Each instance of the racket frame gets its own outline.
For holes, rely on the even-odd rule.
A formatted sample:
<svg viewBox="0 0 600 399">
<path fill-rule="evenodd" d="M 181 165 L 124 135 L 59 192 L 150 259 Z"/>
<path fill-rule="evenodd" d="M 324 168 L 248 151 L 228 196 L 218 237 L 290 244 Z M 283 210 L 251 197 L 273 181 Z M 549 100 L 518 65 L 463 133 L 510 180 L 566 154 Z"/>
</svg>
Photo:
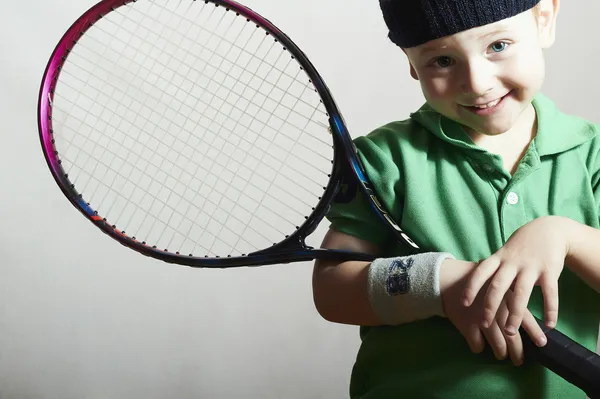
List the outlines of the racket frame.
<svg viewBox="0 0 600 399">
<path fill-rule="evenodd" d="M 372 255 L 339 250 L 316 249 L 305 244 L 305 238 L 313 233 L 330 208 L 331 203 L 339 190 L 344 176 L 352 172 L 357 176 L 361 187 L 372 208 L 382 213 L 382 219 L 396 230 L 400 229 L 382 208 L 369 185 L 340 112 L 326 84 L 310 60 L 289 37 L 268 20 L 247 7 L 229 0 L 202 0 L 206 4 L 213 4 L 244 17 L 263 29 L 286 49 L 304 71 L 320 97 L 328 115 L 334 150 L 330 181 L 310 216 L 288 236 L 268 248 L 240 256 L 212 257 L 175 253 L 143 242 L 121 230 L 97 213 L 72 184 L 63 168 L 55 143 L 52 125 L 52 105 L 56 86 L 59 81 L 61 70 L 73 48 L 88 29 L 107 14 L 121 7 L 140 0 L 104 0 L 91 7 L 71 25 L 55 47 L 44 72 L 38 100 L 38 125 L 41 144 L 46 161 L 53 177 L 63 193 L 75 208 L 103 232 L 123 245 L 147 256 L 167 262 L 194 267 L 223 268 L 288 263 L 318 259 L 372 261 Z"/>
</svg>

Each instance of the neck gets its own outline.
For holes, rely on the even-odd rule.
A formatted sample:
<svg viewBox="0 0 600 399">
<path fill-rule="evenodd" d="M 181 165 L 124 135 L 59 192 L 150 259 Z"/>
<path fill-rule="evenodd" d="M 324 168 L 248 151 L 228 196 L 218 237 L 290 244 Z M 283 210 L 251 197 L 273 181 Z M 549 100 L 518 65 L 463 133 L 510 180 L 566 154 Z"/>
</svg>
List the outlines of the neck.
<svg viewBox="0 0 600 399">
<path fill-rule="evenodd" d="M 513 174 L 516 170 L 520 160 L 526 152 L 531 142 L 535 137 L 537 132 L 537 119 L 534 107 L 530 104 L 526 110 L 521 115 L 513 127 L 504 133 L 498 135 L 492 136 L 485 135 L 474 132 L 467 131 L 474 143 L 491 153 L 500 155 L 503 159 L 506 170 Z"/>
</svg>

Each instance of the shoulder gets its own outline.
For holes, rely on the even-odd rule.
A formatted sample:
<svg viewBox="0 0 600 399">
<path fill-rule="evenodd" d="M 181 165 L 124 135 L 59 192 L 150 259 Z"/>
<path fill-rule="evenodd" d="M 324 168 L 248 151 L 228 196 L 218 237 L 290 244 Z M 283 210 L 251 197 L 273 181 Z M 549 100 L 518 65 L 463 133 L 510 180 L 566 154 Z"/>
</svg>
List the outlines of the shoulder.
<svg viewBox="0 0 600 399">
<path fill-rule="evenodd" d="M 563 181 L 572 181 L 575 176 L 584 173 L 595 188 L 600 181 L 600 124 L 579 116 L 562 112 L 549 99 L 538 100 L 538 121 L 538 132 L 535 142 L 540 157 L 550 163 L 556 171 L 561 171 L 555 176 Z M 539 108 L 540 101 L 544 106 Z"/>
<path fill-rule="evenodd" d="M 361 158 L 370 163 L 379 160 L 386 160 L 398 162 L 400 156 L 404 157 L 408 156 L 412 152 L 423 152 L 423 146 L 430 142 L 433 136 L 420 124 L 413 119 L 402 120 L 390 122 L 375 129 L 366 135 L 354 139 L 355 145 Z"/>
<path fill-rule="evenodd" d="M 409 119 L 390 122 L 379 127 L 364 136 L 358 137 L 354 141 L 361 164 L 375 191 L 386 208 L 397 219 L 401 213 L 401 203 L 399 199 L 404 196 L 406 181 L 430 167 L 432 153 L 431 148 L 435 145 L 436 137 L 417 121 L 411 118 Z"/>
<path fill-rule="evenodd" d="M 538 133 L 535 141 L 541 156 L 551 155 L 574 152 L 583 155 L 588 156 L 598 152 L 600 148 L 600 125 L 584 118 L 575 115 L 562 112 L 555 104 L 552 100 L 539 93 L 533 103 L 536 110 L 538 121 Z"/>
<path fill-rule="evenodd" d="M 366 135 L 356 138 L 355 142 L 369 142 L 381 147 L 392 146 L 399 140 L 405 140 L 420 134 L 425 130 L 421 124 L 411 118 L 403 120 L 393 121 L 383 125 L 375 129 Z"/>
<path fill-rule="evenodd" d="M 561 137 L 553 143 L 554 148 L 544 151 L 545 154 L 560 153 L 574 153 L 576 159 L 578 159 L 586 165 L 589 171 L 600 169 L 600 124 L 591 121 L 575 115 L 561 114 L 555 126 L 559 128 L 555 135 Z"/>
</svg>

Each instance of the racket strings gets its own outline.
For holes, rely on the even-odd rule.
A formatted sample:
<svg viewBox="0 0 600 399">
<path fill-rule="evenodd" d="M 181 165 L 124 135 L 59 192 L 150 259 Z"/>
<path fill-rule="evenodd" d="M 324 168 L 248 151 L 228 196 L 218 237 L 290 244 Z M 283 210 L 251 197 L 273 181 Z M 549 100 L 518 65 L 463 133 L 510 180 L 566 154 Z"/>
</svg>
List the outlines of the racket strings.
<svg viewBox="0 0 600 399">
<path fill-rule="evenodd" d="M 116 177 L 120 176 L 125 180 L 130 181 L 134 168 L 138 168 L 141 172 L 147 174 L 148 164 L 144 170 L 139 169 L 137 166 L 133 165 L 128 176 L 123 175 L 117 171 L 111 181 L 108 183 L 101 182 L 106 188 L 111 189 L 112 185 Z M 168 197 L 166 201 L 161 200 L 157 197 L 152 195 L 153 199 L 152 201 L 148 206 L 148 208 L 152 208 L 156 201 L 161 203 L 165 207 L 170 207 L 174 211 L 179 207 L 177 206 L 171 207 L 168 203 Z M 105 171 L 104 175 L 100 177 L 100 179 L 104 178 L 110 169 L 110 165 L 100 160 L 95 165 L 92 174 L 97 170 L 97 166 L 101 164 L 107 168 Z M 255 233 L 262 236 L 260 232 L 253 229 L 247 222 L 243 226 L 251 230 Z M 198 194 L 201 198 L 210 202 L 209 198 L 204 198 L 201 196 L 199 191 L 194 191 L 194 193 Z M 104 193 L 105 197 L 101 198 L 99 202 L 103 202 L 108 194 L 108 191 Z M 147 220 L 148 214 L 145 214 L 145 216 L 141 223 L 143 225 L 146 220 Z M 145 189 L 141 188 L 142 191 L 146 194 L 151 195 L 151 193 Z M 108 215 L 113 207 L 113 206 L 112 205 L 106 210 Z M 90 197 L 92 198 L 96 195 L 96 190 L 91 193 Z M 245 208 L 243 204 L 240 204 L 241 207 L 250 212 L 253 210 Z M 124 194 L 120 194 L 117 190 L 116 193 L 124 198 L 127 196 Z M 126 221 L 122 225 L 129 225 L 130 220 Z M 86 153 L 85 149 L 81 149 L 79 155 L 82 153 Z M 116 220 L 119 220 L 121 215 L 120 214 L 116 216 Z M 189 234 L 191 227 L 191 225 L 185 234 Z M 184 211 L 180 214 L 185 217 L 186 212 Z M 87 185 L 83 188 L 83 192 L 86 192 Z M 97 146 L 103 148 L 100 144 L 94 142 Z M 123 162 L 127 162 L 125 158 L 120 158 Z M 212 202 L 213 205 L 218 206 L 218 203 Z M 192 203 L 188 203 L 188 210 Z M 126 212 L 124 207 L 121 213 Z M 179 229 L 182 222 L 176 227 Z M 227 213 L 229 217 L 232 216 L 231 213 Z M 247 183 L 252 184 L 247 180 L 244 182 Z M 154 225 L 153 224 L 150 228 L 151 231 Z M 119 168 L 112 168 L 113 171 Z M 172 219 L 172 215 L 169 220 L 170 222 Z M 285 232 L 280 231 L 281 235 Z M 134 214 L 132 212 L 131 216 L 132 218 Z M 289 209 L 294 211 L 294 209 L 290 208 Z M 91 154 L 86 154 L 89 155 L 91 158 Z M 168 243 L 171 244 L 172 240 Z M 224 167 L 226 165 L 220 165 Z M 137 185 L 136 188 L 140 188 Z M 122 144 L 124 142 L 119 142 Z M 72 162 L 75 164 L 77 162 Z M 169 246 L 167 244 L 167 249 Z M 206 251 L 210 250 L 204 249 Z M 163 166 L 162 164 L 159 166 Z M 158 238 L 160 239 L 162 236 Z M 267 238 L 263 236 L 263 238 Z M 190 219 L 187 220 L 191 221 Z"/>
<path fill-rule="evenodd" d="M 120 176 L 123 177 L 128 180 L 130 179 L 133 168 L 132 168 L 129 176 L 125 176 L 121 174 Z M 104 148 L 103 146 L 98 143 L 94 142 L 97 146 Z M 126 160 L 125 158 L 121 158 L 122 162 L 126 162 Z M 141 171 L 144 172 L 142 173 L 146 173 L 147 172 L 147 168 Z M 116 220 L 120 219 L 120 215 L 117 215 Z M 180 157 L 183 155 L 180 153 L 176 156 Z M 87 187 L 84 187 L 83 191 L 85 192 Z M 252 184 L 247 180 L 246 179 L 246 183 Z M 110 209 L 112 208 L 108 208 L 108 213 L 110 213 Z M 165 205 L 167 204 L 165 202 L 161 202 Z M 93 141 L 89 137 L 88 140 Z M 245 153 L 245 155 L 249 155 L 249 153 Z M 166 143 L 163 142 L 161 143 L 166 145 Z M 105 164 L 103 165 L 108 167 L 108 165 Z M 129 224 L 126 221 L 125 225 Z M 120 142 L 120 144 L 125 144 L 122 142 Z M 93 191 L 92 196 L 93 198 L 94 193 Z M 135 139 L 139 139 L 139 135 L 138 137 Z M 226 166 L 224 165 L 220 165 L 224 167 Z M 116 125 L 115 128 L 118 128 Z M 83 149 L 82 152 L 85 152 Z M 81 128 L 81 126 L 78 127 Z M 262 159 L 259 160 L 262 161 Z M 162 163 L 161 166 L 163 166 Z M 311 204 L 306 204 L 309 205 Z M 88 155 L 90 155 L 89 153 Z M 301 186 L 300 188 L 302 188 Z M 221 126 L 222 128 L 222 125 Z M 189 158 L 188 159 L 189 161 Z M 152 204 L 151 205 L 152 207 Z M 124 209 L 123 210 L 124 212 Z"/>
<path fill-rule="evenodd" d="M 222 114 L 222 115 L 226 115 L 222 112 L 222 107 L 216 111 Z M 298 141 L 298 136 L 295 140 L 295 142 L 299 145 L 304 145 Z M 218 97 L 216 94 L 209 91 L 206 92 L 208 92 L 212 95 Z M 314 108 L 313 112 L 314 111 L 319 111 L 319 108 Z M 326 144 L 326 142 L 322 140 L 320 140 L 321 143 Z M 298 79 L 298 77 L 299 73 L 293 78 Z M 292 109 L 288 108 L 287 110 L 292 113 Z M 303 127 L 293 126 L 300 129 L 303 129 Z M 322 124 L 323 128 L 327 128 L 325 124 Z M 143 93 L 150 96 L 153 96 L 149 93 Z M 71 104 L 76 105 L 76 101 Z M 112 86 L 116 89 L 119 89 L 115 86 Z M 230 105 L 237 106 L 234 104 L 228 104 Z M 171 109 L 172 110 L 176 112 L 177 112 L 177 110 Z M 92 99 L 92 101 L 98 100 L 96 99 Z M 210 104 L 206 104 L 206 105 L 210 107 Z M 310 118 L 314 117 L 314 115 L 313 114 Z M 278 145 L 275 143 L 271 144 L 274 145 Z M 255 144 L 250 142 L 249 142 L 249 144 Z M 276 86 L 271 87 L 274 89 L 275 87 Z M 305 89 L 309 87 L 307 85 Z M 245 110 L 241 111 L 245 113 Z M 220 125 L 221 128 L 224 125 Z M 259 133 L 260 135 L 260 132 L 256 132 L 254 133 Z M 139 116 L 139 112 L 137 115 Z M 215 122 L 214 120 L 211 122 Z M 67 84 L 68 86 L 68 83 L 64 83 Z M 218 99 L 222 100 L 221 98 Z M 250 105 L 250 103 L 247 104 Z M 264 100 L 263 103 L 264 105 Z M 282 103 L 277 103 L 280 104 Z M 327 157 L 322 157 L 325 158 Z"/>
<path fill-rule="evenodd" d="M 281 188 L 282 189 L 286 189 L 277 184 L 273 178 L 269 183 L 268 188 L 267 186 L 266 192 L 271 191 L 273 187 Z M 239 236 L 237 241 L 234 244 L 234 248 L 238 246 L 238 245 L 242 239 L 242 236 Z M 288 203 L 283 205 L 287 207 L 295 212 L 297 211 L 293 208 L 289 207 Z M 284 162 L 288 159 L 291 154 L 287 152 Z M 305 187 L 300 184 L 296 187 L 299 189 L 305 189 Z M 298 144 L 299 135 L 294 142 L 294 145 Z M 265 205 L 264 200 L 264 195 L 261 201 L 261 205 Z M 308 120 L 303 130 L 306 128 L 310 120 Z M 249 228 L 249 222 L 243 227 Z M 312 205 L 305 202 L 303 203 L 307 205 Z M 303 173 L 300 173 L 304 176 L 307 176 Z M 243 191 L 244 187 L 241 187 L 242 191 Z M 304 90 L 307 89 L 306 85 Z M 245 182 L 249 184 L 249 181 Z M 315 108 L 315 112 L 316 110 L 318 108 Z M 305 92 L 303 91 L 302 95 Z M 286 233 L 281 232 L 284 234 Z M 287 88 L 286 91 L 287 93 Z"/>
<path fill-rule="evenodd" d="M 122 177 L 124 180 L 131 181 L 131 176 L 133 172 L 136 168 L 143 173 L 147 174 L 148 164 L 146 164 L 146 168 L 142 170 L 136 165 L 130 164 L 133 166 L 130 170 L 129 175 L 125 176 L 117 171 L 114 175 L 110 183 L 114 183 L 114 179 L 118 176 Z M 92 174 L 96 171 L 98 165 L 102 165 L 106 167 L 105 173 L 101 178 L 105 177 L 109 170 L 110 165 L 100 160 L 95 164 Z M 151 208 L 154 204 L 156 200 L 166 207 L 170 207 L 168 204 L 168 197 L 166 201 L 162 201 L 157 197 L 153 195 L 153 202 L 147 207 Z M 110 189 L 112 185 L 107 183 L 102 183 L 106 188 Z M 143 192 L 150 195 L 150 192 L 142 188 Z M 97 191 L 93 191 L 90 197 L 93 198 Z M 109 192 L 105 192 L 105 197 L 100 200 L 100 202 L 105 199 Z M 107 214 L 111 214 L 110 213 L 112 206 L 107 209 Z M 247 225 L 249 224 L 245 222 L 244 226 L 251 229 L 251 226 Z M 246 210 L 251 211 L 251 209 L 244 208 L 244 204 L 239 205 Z M 244 183 L 252 185 L 252 184 L 248 179 Z M 94 143 L 99 147 L 104 148 L 103 146 L 95 142 Z M 81 153 L 86 153 L 85 149 L 80 149 Z M 128 161 L 124 158 L 120 158 L 124 163 Z M 86 191 L 87 186 L 84 186 L 83 192 L 87 192 Z M 129 220 L 122 224 L 129 225 Z M 116 220 L 119 220 L 120 216 L 121 215 L 117 215 Z M 174 210 L 178 207 L 176 206 L 171 208 Z M 143 219 L 142 224 L 146 221 L 146 218 Z M 200 194 L 199 191 L 195 191 L 196 194 Z M 118 168 L 112 167 L 113 171 Z M 124 207 L 122 211 L 123 213 L 126 209 Z M 295 211 L 295 209 L 289 208 L 290 210 Z M 260 235 L 260 232 L 256 231 L 255 232 Z M 124 197 L 125 197 L 125 194 L 120 194 Z M 217 204 L 213 202 L 213 205 L 219 205 Z M 208 200 L 206 197 L 202 199 Z M 182 214 L 185 215 L 185 210 Z M 189 202 L 187 206 L 191 205 Z M 91 158 L 91 154 L 86 154 L 89 155 Z M 226 165 L 220 165 L 224 167 Z M 259 188 L 256 185 L 255 188 Z M 119 142 L 122 144 L 124 142 Z M 232 214 L 227 214 L 230 216 Z M 178 228 L 181 226 L 179 224 Z M 282 234 L 284 232 L 280 231 Z M 189 230 L 186 232 L 189 233 Z M 119 157 L 118 155 L 115 157 Z M 159 166 L 163 166 L 162 164 Z M 180 173 L 184 173 L 183 171 Z M 178 155 L 181 156 L 181 154 Z M 133 218 L 133 212 L 132 215 Z M 92 141 L 94 140 L 89 140 Z M 69 158 L 64 158 L 67 159 Z M 75 163 L 77 162 L 72 162 Z M 147 218 L 147 213 L 146 216 Z"/>
<path fill-rule="evenodd" d="M 131 170 L 129 176 L 125 177 L 123 174 L 119 173 L 121 168 L 117 168 L 113 167 L 114 171 L 116 172 L 115 177 L 116 179 L 116 176 L 124 177 L 126 181 L 130 181 L 129 180 L 133 171 L 133 167 Z M 114 189 L 112 188 L 112 184 L 107 184 L 109 185 L 104 184 L 110 190 L 105 193 L 105 197 L 100 200 L 100 202 L 104 202 L 106 198 L 106 194 L 107 196 L 111 190 L 118 195 L 119 195 L 119 190 Z M 110 206 L 107 207 L 105 212 L 107 216 L 111 215 L 112 217 L 111 212 L 113 208 L 116 203 L 116 201 L 112 201 Z M 101 59 L 105 58 L 106 52 L 112 47 L 108 46 L 103 46 L 104 53 L 100 54 L 97 54 L 101 57 L 99 58 Z M 119 35 L 108 35 L 110 38 L 110 43 L 108 44 L 114 43 L 114 42 L 118 36 Z M 134 36 L 132 35 L 128 37 L 130 40 L 124 45 L 127 47 L 132 47 L 131 44 L 131 40 Z M 121 158 L 124 162 L 127 162 L 125 158 L 131 156 L 132 151 L 130 150 L 128 154 Z M 95 72 L 97 72 L 97 69 L 100 64 L 96 64 L 95 68 L 90 75 L 91 76 L 95 76 Z M 126 94 L 127 90 L 128 89 L 132 87 L 132 85 L 128 84 L 130 85 L 126 85 L 126 90 L 124 90 L 124 94 Z M 97 97 L 92 100 L 92 102 L 97 104 L 98 103 L 98 98 Z M 110 126 L 116 129 L 116 131 L 122 130 L 118 126 L 114 126 Z M 122 144 L 124 144 L 124 142 L 120 142 L 121 146 L 118 148 L 128 148 Z M 93 198 L 96 191 L 95 190 L 90 194 L 90 198 Z M 141 130 L 140 132 L 134 140 L 134 141 L 138 141 Z M 120 215 L 117 215 L 115 219 L 116 220 L 120 220 Z M 134 111 L 129 107 L 127 107 L 128 111 Z M 156 151 L 152 151 L 152 155 L 156 155 Z M 118 91 L 117 87 L 114 86 L 112 87 Z M 163 31 L 166 26 L 167 25 L 163 25 Z M 140 116 L 138 112 L 135 117 Z M 143 173 L 147 173 L 147 170 L 144 170 Z M 91 127 L 95 130 L 96 126 Z M 106 108 L 104 107 L 103 111 L 106 111 Z M 111 183 L 114 183 L 114 179 L 113 179 Z M 84 192 L 86 192 L 85 189 L 86 189 L 84 186 Z M 79 95 L 81 92 L 77 94 L 79 98 Z M 103 164 L 107 167 L 109 165 Z M 110 72 L 108 71 L 104 71 L 108 73 Z M 99 144 L 97 143 L 93 143 L 97 145 Z M 124 212 L 126 208 L 123 208 Z M 89 138 L 91 136 L 88 136 L 88 140 Z M 125 137 L 125 135 L 123 139 L 124 141 Z M 90 82 L 86 82 L 86 84 L 88 83 Z M 113 137 L 109 138 L 113 139 Z M 94 170 L 95 172 L 95 168 L 94 166 Z M 118 26 L 115 27 L 119 28 Z M 96 120 L 99 121 L 100 119 Z M 106 150 L 105 146 L 104 149 Z M 146 105 L 145 102 L 144 105 Z M 148 193 L 147 190 L 146 193 Z M 106 33 L 108 32 L 103 32 Z M 139 68 L 138 71 L 139 73 Z M 99 187 L 101 186 L 96 186 Z"/>
<path fill-rule="evenodd" d="M 295 228 L 311 210 L 328 180 L 321 163 L 330 165 L 332 141 L 326 140 L 327 116 L 305 73 L 275 41 L 251 23 L 238 24 L 242 18 L 231 17 L 224 12 L 217 17 L 218 7 L 205 6 L 195 15 L 211 21 L 214 31 L 198 28 L 192 20 L 179 32 L 167 26 L 182 25 L 181 12 L 173 1 L 149 2 L 145 12 L 138 6 L 142 0 L 132 6 L 116 9 L 121 19 L 104 18 L 93 26 L 97 39 L 89 31 L 75 47 L 62 71 L 59 88 L 69 89 L 74 95 L 55 96 L 54 108 L 61 111 L 67 122 L 63 125 L 64 143 L 61 156 L 71 166 L 77 188 L 101 214 L 130 234 L 157 244 L 161 248 L 173 248 L 183 253 L 201 251 L 211 255 L 251 252 L 281 240 L 291 225 Z M 203 31 L 220 40 L 216 46 L 207 42 L 196 45 L 204 59 L 176 58 L 177 49 L 189 47 L 185 37 L 199 38 Z M 148 29 L 131 30 L 131 26 L 143 26 L 150 22 L 139 22 L 140 15 L 146 17 L 164 39 L 160 48 Z M 99 61 L 90 66 L 81 61 L 92 55 Z M 168 64 L 158 57 L 157 53 L 168 55 Z M 203 69 L 192 68 L 195 63 L 202 63 Z M 130 73 L 116 74 L 118 69 L 125 69 Z M 187 4 L 187 16 L 194 5 Z M 115 48 L 122 50 L 115 56 Z"/>
<path fill-rule="evenodd" d="M 255 57 L 254 53 L 246 48 L 246 46 L 251 40 L 252 36 L 248 34 L 248 39 L 243 46 L 235 43 L 243 32 L 241 30 L 236 38 L 232 41 L 228 40 L 214 31 L 210 31 L 202 28 L 202 24 L 198 23 L 199 31 L 195 39 L 200 39 L 199 34 L 201 32 L 205 32 L 211 36 L 220 40 L 220 41 L 240 51 L 240 55 L 243 53 L 251 57 Z M 274 71 L 280 72 L 282 74 L 293 80 L 298 78 L 298 74 L 294 75 L 287 73 L 285 69 L 279 69 L 276 64 L 272 64 L 263 59 L 258 60 L 267 67 Z M 218 55 L 224 62 L 226 58 L 219 55 L 213 50 L 206 46 L 200 46 L 202 50 L 206 50 L 211 53 L 211 56 Z M 165 7 L 161 7 L 159 3 L 154 3 L 155 5 L 171 15 L 176 15 L 173 11 Z M 252 76 L 260 79 L 265 83 L 266 83 L 265 79 L 258 76 L 252 70 L 247 70 Z M 298 97 L 295 99 L 312 108 L 313 104 L 306 103 L 302 97 Z M 261 48 L 263 44 L 267 39 L 268 36 L 264 35 L 261 41 L 256 47 Z M 256 30 L 253 25 L 246 24 L 242 27 L 247 29 L 250 25 L 250 30 Z M 188 22 L 193 23 L 193 22 L 186 18 L 184 13 L 182 19 Z M 208 7 L 212 9 L 211 16 L 217 8 L 215 7 Z M 219 21 L 223 21 L 226 14 L 223 14 Z M 326 115 L 324 109 L 320 109 L 325 117 Z M 285 108 L 286 104 L 280 103 L 281 106 Z M 231 21 L 232 25 L 236 21 L 232 19 Z M 154 19 L 155 22 L 160 23 L 160 21 Z M 328 140 L 322 142 L 329 144 Z M 210 20 L 209 16 L 206 20 Z M 217 28 L 218 26 L 220 23 L 217 23 Z M 139 11 L 138 14 L 142 15 Z M 179 43 L 180 45 L 184 43 Z"/>
<path fill-rule="evenodd" d="M 183 14 L 182 19 L 192 24 L 196 24 L 200 32 L 205 32 L 212 37 L 219 39 L 220 42 L 228 45 L 251 57 L 255 57 L 255 52 L 247 48 L 248 44 L 251 40 L 252 36 L 248 35 L 248 40 L 242 45 L 236 44 L 237 41 L 241 32 L 232 40 L 227 39 L 213 30 L 212 31 L 202 28 L 202 23 L 194 22 L 184 16 L 190 14 Z M 293 79 L 297 78 L 297 75 L 287 74 L 285 69 L 279 69 L 275 63 L 270 63 L 264 59 L 257 58 L 259 61 L 272 70 L 277 71 Z M 159 3 L 153 3 L 158 7 L 170 14 L 175 15 L 173 11 L 163 6 L 161 7 Z M 250 27 L 250 29 L 264 34 L 264 31 L 258 31 L 251 23 L 243 25 L 243 29 Z M 255 46 L 257 50 L 261 48 L 263 44 L 267 39 L 268 35 L 264 35 L 259 44 Z M 216 52 L 205 46 L 204 48 L 216 55 Z M 211 14 L 219 8 L 216 7 L 208 7 L 213 10 Z M 304 102 L 304 99 L 299 97 L 295 99 Z M 223 14 L 219 21 L 223 20 L 226 14 Z M 257 75 L 254 72 L 247 70 L 255 76 Z M 232 25 L 236 21 L 232 19 Z M 312 104 L 305 103 L 308 105 L 312 107 Z M 264 49 L 265 54 L 269 52 Z M 208 17 L 205 21 L 210 20 Z M 160 23 L 157 19 L 155 22 Z M 198 35 L 195 39 L 199 39 Z M 322 114 L 325 114 L 324 109 Z M 220 21 L 217 26 L 220 24 Z"/>
<path fill-rule="evenodd" d="M 174 216 L 177 215 L 176 209 L 183 198 L 182 197 L 177 205 L 176 204 L 175 212 L 172 213 L 166 223 L 166 225 L 172 225 Z M 172 190 L 168 195 L 166 202 L 162 202 L 163 206 L 159 213 L 163 213 L 171 197 L 174 192 Z M 158 219 L 155 218 L 149 228 L 149 231 L 153 231 L 155 226 Z M 158 242 L 161 242 L 167 230 L 163 229 L 163 231 L 157 239 Z M 142 219 L 141 225 L 144 225 L 149 216 L 148 214 Z M 176 231 L 180 229 L 184 218 L 179 223 L 175 229 Z M 181 153 L 178 153 L 175 160 L 176 165 L 181 156 Z M 168 242 L 167 247 L 168 249 L 173 241 L 174 236 L 173 234 L 171 240 Z M 200 248 L 206 253 L 210 252 L 211 248 L 206 249 L 202 247 Z M 178 47 L 182 46 L 182 41 L 185 36 L 184 34 L 178 44 Z M 208 199 L 200 195 L 200 197 L 204 202 Z M 222 16 L 218 24 L 219 26 L 223 20 Z M 170 102 L 169 106 L 171 106 L 173 101 Z M 188 231 L 185 235 L 189 234 L 189 228 Z M 199 191 L 196 191 L 196 194 L 199 194 Z M 189 34 L 189 30 L 185 33 Z M 211 59 L 215 55 L 211 55 Z M 207 64 L 208 65 L 210 63 L 210 59 Z M 221 112 L 220 108 L 217 112 Z M 185 143 L 189 145 L 189 141 Z M 210 215 L 208 219 L 212 219 Z M 150 205 L 152 206 L 155 201 Z M 195 252 L 196 248 L 193 249 Z M 173 31 L 174 36 L 175 31 Z M 233 21 L 230 23 L 233 24 Z M 204 71 L 201 72 L 204 74 Z"/>
</svg>

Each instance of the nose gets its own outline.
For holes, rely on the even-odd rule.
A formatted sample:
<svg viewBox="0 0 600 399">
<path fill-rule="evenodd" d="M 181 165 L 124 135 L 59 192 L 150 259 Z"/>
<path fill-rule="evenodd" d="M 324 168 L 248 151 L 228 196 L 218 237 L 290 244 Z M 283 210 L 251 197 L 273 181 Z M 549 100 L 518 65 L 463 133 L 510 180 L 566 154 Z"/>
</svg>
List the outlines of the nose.
<svg viewBox="0 0 600 399">
<path fill-rule="evenodd" d="M 484 95 L 493 89 L 494 86 L 495 76 L 494 70 L 492 65 L 484 60 L 472 60 L 464 64 L 464 68 L 461 72 L 462 77 L 460 83 L 462 93 L 479 97 Z"/>
</svg>

